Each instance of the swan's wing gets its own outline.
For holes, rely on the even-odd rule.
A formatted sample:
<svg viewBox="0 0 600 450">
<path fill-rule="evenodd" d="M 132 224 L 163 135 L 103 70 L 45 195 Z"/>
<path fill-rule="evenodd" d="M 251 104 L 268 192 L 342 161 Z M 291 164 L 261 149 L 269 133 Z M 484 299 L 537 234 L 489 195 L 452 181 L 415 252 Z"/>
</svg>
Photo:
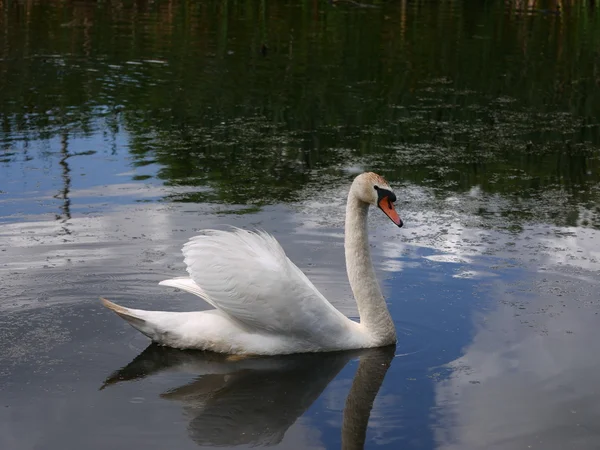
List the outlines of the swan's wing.
<svg viewBox="0 0 600 450">
<path fill-rule="evenodd" d="M 169 279 L 159 282 L 159 285 L 168 286 L 183 290 L 198 296 L 215 308 L 217 307 L 208 296 L 191 278 L 185 277 L 176 277 L 178 278 Z"/>
<path fill-rule="evenodd" d="M 254 328 L 270 332 L 292 335 L 310 340 L 328 334 L 331 338 L 336 331 L 341 332 L 350 326 L 348 319 L 331 305 L 302 272 L 287 256 L 274 237 L 264 232 L 251 232 L 239 229 L 229 231 L 207 230 L 184 245 L 183 250 L 188 273 L 199 289 L 200 295 L 217 308 L 247 325 Z"/>
</svg>

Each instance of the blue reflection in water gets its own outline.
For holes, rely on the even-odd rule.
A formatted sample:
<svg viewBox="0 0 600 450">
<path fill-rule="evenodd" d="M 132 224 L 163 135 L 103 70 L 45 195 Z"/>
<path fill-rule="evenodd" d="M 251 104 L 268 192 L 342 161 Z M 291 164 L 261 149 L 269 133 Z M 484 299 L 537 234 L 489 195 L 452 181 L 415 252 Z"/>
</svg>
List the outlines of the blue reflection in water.
<svg viewBox="0 0 600 450">
<path fill-rule="evenodd" d="M 474 315 L 489 306 L 492 299 L 486 295 L 486 285 L 481 279 L 458 276 L 465 270 L 495 265 L 499 259 L 480 257 L 467 263 L 430 262 L 424 257 L 436 254 L 431 250 L 419 248 L 411 259 L 419 264 L 410 266 L 386 281 L 390 309 L 398 330 L 398 344 L 395 357 L 379 392 L 371 417 L 366 447 L 430 449 L 436 448 L 434 432 L 436 416 L 435 382 L 449 377 L 451 370 L 444 366 L 461 356 L 464 348 L 470 343 L 474 333 Z M 327 408 L 327 390 L 306 413 L 322 431 L 322 437 L 328 448 L 340 448 L 339 420 L 331 420 L 336 426 L 329 424 L 331 413 L 323 415 Z M 519 271 L 512 269 L 496 269 L 493 274 L 509 284 L 520 277 Z M 337 379 L 328 389 L 340 380 L 351 380 L 356 370 L 356 361 L 344 367 Z"/>
<path fill-rule="evenodd" d="M 0 193 L 10 194 L 8 198 L 2 198 L 2 222 L 15 222 L 22 221 L 24 216 L 33 215 L 56 214 L 58 220 L 70 219 L 73 212 L 85 213 L 94 212 L 116 205 L 126 205 L 138 200 L 159 200 L 165 192 L 154 193 L 147 189 L 158 170 L 158 165 L 151 162 L 138 168 L 131 166 L 132 157 L 127 151 L 115 149 L 127 149 L 129 137 L 126 133 L 117 133 L 112 136 L 112 141 L 108 143 L 102 134 L 93 134 L 89 136 L 75 136 L 65 132 L 62 136 L 52 138 L 47 141 L 37 141 L 13 144 L 18 151 L 14 160 L 10 160 L 0 164 Z"/>
</svg>

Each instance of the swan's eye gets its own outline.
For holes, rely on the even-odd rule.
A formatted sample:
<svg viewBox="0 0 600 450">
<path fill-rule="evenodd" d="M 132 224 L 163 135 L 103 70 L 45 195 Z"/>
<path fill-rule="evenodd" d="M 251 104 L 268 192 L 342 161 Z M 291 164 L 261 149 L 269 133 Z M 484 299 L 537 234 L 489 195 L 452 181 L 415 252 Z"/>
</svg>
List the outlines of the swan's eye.
<svg viewBox="0 0 600 450">
<path fill-rule="evenodd" d="M 381 199 L 386 198 L 391 202 L 396 202 L 397 199 L 395 194 L 390 190 L 386 188 L 381 188 L 378 186 L 374 186 L 375 190 L 377 191 L 378 197 L 378 201 L 381 201 Z"/>
</svg>

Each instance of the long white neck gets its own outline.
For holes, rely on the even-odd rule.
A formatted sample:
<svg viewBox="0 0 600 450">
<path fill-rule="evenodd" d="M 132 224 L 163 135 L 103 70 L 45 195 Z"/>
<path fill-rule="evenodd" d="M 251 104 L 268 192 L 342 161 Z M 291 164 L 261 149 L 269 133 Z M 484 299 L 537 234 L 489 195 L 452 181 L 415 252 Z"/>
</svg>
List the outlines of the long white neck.
<svg viewBox="0 0 600 450">
<path fill-rule="evenodd" d="M 352 188 L 348 197 L 345 226 L 345 253 L 347 272 L 350 284 L 357 303 L 360 319 L 360 323 L 364 325 L 369 334 L 381 345 L 396 343 L 396 335 L 395 328 L 377 280 L 370 256 L 367 228 L 367 218 L 369 205 L 357 198 Z"/>
</svg>

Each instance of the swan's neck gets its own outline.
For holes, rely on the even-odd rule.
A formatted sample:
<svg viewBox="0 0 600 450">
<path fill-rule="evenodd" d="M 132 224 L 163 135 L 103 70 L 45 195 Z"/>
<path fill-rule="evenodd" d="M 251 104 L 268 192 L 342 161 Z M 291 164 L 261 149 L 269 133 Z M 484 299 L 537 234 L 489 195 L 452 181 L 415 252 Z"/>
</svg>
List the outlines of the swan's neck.
<svg viewBox="0 0 600 450">
<path fill-rule="evenodd" d="M 347 270 L 350 284 L 357 303 L 361 323 L 365 326 L 368 333 L 381 345 L 395 343 L 396 339 L 395 328 L 377 280 L 370 256 L 367 228 L 367 218 L 369 205 L 363 202 L 355 196 L 351 190 L 348 199 L 346 212 L 345 235 L 345 254 Z"/>
<path fill-rule="evenodd" d="M 341 449 L 346 450 L 363 450 L 365 443 L 369 419 L 373 404 L 380 389 L 394 356 L 396 348 L 394 345 L 381 348 L 373 349 L 361 355 L 357 371 L 355 375 L 343 410 L 342 433 L 342 442 Z"/>
</svg>

